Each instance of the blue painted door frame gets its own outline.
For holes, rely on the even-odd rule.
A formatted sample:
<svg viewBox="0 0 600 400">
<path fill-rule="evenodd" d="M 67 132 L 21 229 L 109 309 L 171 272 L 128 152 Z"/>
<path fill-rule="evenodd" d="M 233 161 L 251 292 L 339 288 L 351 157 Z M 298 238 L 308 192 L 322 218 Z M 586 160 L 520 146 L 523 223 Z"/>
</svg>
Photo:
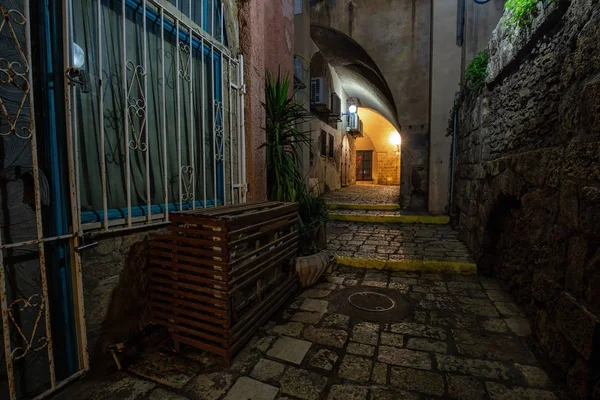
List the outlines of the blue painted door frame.
<svg viewBox="0 0 600 400">
<path fill-rule="evenodd" d="M 44 237 L 50 237 L 67 235 L 71 232 L 69 182 L 67 134 L 65 122 L 64 107 L 65 98 L 63 82 L 64 73 L 63 56 L 63 37 L 62 0 L 42 0 L 35 10 L 38 24 L 38 36 L 31 39 L 38 42 L 39 66 L 42 78 L 33 89 L 38 94 L 42 112 L 37 124 L 38 136 L 41 140 L 39 160 L 41 169 L 48 180 L 50 192 L 50 201 L 44 222 Z M 55 365 L 58 379 L 64 379 L 79 370 L 78 347 L 74 309 L 73 288 L 71 265 L 72 257 L 72 242 L 68 239 L 49 242 L 46 247 L 52 331 Z"/>
</svg>

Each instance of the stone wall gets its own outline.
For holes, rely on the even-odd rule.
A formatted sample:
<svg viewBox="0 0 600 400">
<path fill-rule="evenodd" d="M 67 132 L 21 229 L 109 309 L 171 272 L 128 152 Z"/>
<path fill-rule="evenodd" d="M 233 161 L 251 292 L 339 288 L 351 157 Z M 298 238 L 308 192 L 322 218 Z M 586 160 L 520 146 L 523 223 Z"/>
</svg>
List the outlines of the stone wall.
<svg viewBox="0 0 600 400">
<path fill-rule="evenodd" d="M 379 171 L 377 183 L 381 185 L 396 185 L 396 186 L 400 184 L 400 158 L 397 152 L 379 152 L 378 155 L 378 169 Z"/>
<path fill-rule="evenodd" d="M 566 380 L 568 388 L 576 398 L 600 398 L 599 368 L 600 364 L 600 202 L 600 2 L 588 0 L 560 1 L 543 11 L 531 28 L 510 33 L 501 24 L 496 28 L 489 46 L 490 55 L 489 78 L 483 91 L 467 98 L 461 107 L 458 139 L 455 202 L 461 236 L 478 261 L 479 271 L 499 277 L 531 314 L 533 335 L 542 355 L 559 378 Z"/>
<path fill-rule="evenodd" d="M 82 253 L 82 272 L 85 315 L 89 353 L 93 368 L 96 362 L 107 357 L 104 350 L 108 344 L 122 342 L 141 330 L 149 322 L 149 312 L 147 300 L 148 282 L 148 245 L 146 232 L 98 239 L 99 245 Z"/>
</svg>

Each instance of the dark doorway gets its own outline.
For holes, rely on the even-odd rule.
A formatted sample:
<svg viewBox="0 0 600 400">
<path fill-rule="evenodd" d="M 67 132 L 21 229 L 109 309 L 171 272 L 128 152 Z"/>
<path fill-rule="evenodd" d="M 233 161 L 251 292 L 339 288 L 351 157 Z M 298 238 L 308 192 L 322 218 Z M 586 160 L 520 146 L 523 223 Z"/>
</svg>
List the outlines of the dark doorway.
<svg viewBox="0 0 600 400">
<path fill-rule="evenodd" d="M 356 151 L 356 177 L 357 181 L 372 181 L 372 159 L 373 151 Z"/>
</svg>

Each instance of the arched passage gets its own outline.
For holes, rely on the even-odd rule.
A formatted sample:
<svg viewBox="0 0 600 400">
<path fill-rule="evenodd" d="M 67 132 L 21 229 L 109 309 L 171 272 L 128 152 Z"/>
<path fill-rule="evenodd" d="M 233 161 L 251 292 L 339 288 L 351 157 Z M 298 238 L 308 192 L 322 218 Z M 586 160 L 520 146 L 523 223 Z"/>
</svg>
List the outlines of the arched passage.
<svg viewBox="0 0 600 400">
<path fill-rule="evenodd" d="M 402 168 L 409 172 L 415 159 L 422 159 L 413 155 L 420 152 L 409 151 L 406 160 L 412 163 L 401 168 L 403 161 L 401 155 L 405 150 L 400 148 L 400 134 L 404 133 L 398 119 L 398 112 L 392 92 L 381 71 L 374 61 L 359 43 L 342 32 L 329 27 L 317 24 L 311 24 L 311 36 L 318 50 L 313 57 L 313 63 L 320 64 L 325 62 L 334 69 L 348 97 L 357 99 L 360 107 L 359 116 L 363 120 L 365 137 L 356 139 L 355 146 L 348 146 L 351 150 L 349 167 L 351 176 L 350 183 L 363 180 L 378 184 L 404 186 L 409 197 L 413 191 L 411 187 L 413 180 L 411 174 L 401 173 Z M 358 163 L 368 163 L 366 169 Z M 347 181 L 342 173 L 342 185 Z M 310 69 L 317 68 L 314 64 Z M 405 205 L 411 205 L 409 200 Z"/>
<path fill-rule="evenodd" d="M 356 175 L 357 181 L 364 181 L 382 185 L 400 185 L 401 167 L 401 137 L 394 125 L 380 113 L 375 110 L 363 107 L 359 107 L 358 113 L 364 125 L 364 132 L 363 137 L 356 138 Z"/>
</svg>

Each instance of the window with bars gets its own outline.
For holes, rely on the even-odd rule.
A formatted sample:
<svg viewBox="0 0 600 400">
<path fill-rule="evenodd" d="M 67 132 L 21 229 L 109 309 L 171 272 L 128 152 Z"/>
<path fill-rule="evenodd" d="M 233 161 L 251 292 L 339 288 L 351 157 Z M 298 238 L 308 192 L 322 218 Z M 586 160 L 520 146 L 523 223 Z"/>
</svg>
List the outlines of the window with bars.
<svg viewBox="0 0 600 400">
<path fill-rule="evenodd" d="M 217 206 L 241 202 L 242 197 L 240 100 L 241 74 L 238 59 L 231 56 L 226 46 L 222 2 L 215 0 L 192 1 L 182 0 L 116 0 L 112 1 L 82 0 L 73 2 L 72 21 L 72 65 L 80 67 L 87 83 L 86 89 L 72 84 L 72 132 L 78 152 L 77 163 L 78 202 L 83 227 L 89 229 L 166 221 L 170 211 Z"/>
</svg>

